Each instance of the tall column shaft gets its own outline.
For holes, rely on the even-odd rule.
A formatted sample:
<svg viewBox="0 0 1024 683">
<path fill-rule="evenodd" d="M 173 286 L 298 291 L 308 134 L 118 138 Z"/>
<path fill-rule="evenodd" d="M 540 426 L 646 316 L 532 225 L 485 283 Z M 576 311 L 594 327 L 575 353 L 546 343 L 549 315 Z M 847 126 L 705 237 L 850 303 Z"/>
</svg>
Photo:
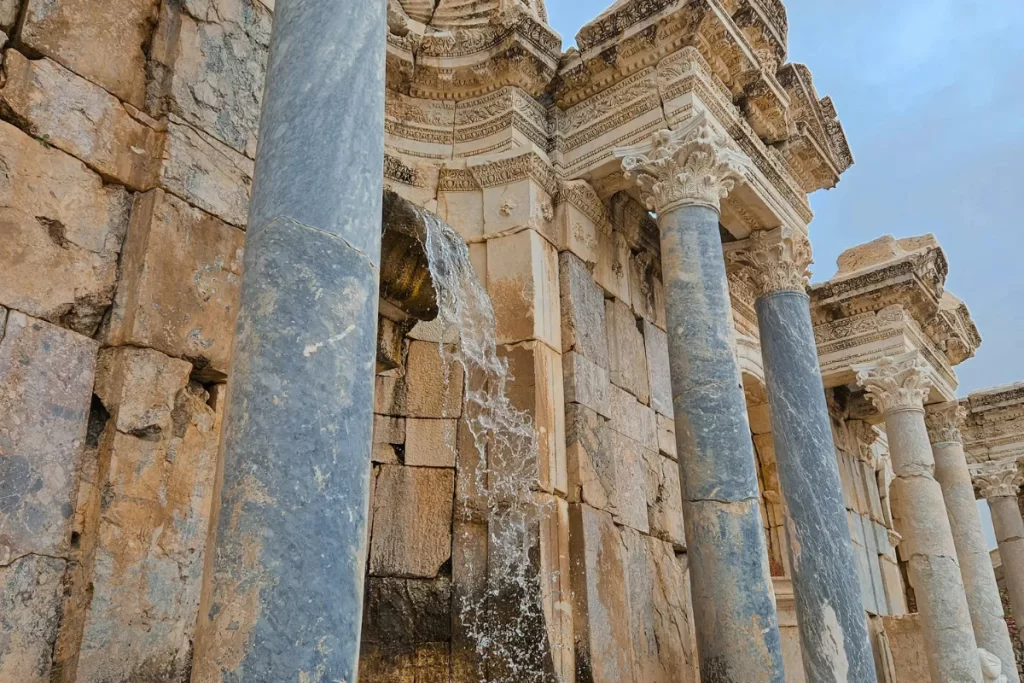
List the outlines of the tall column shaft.
<svg viewBox="0 0 1024 683">
<path fill-rule="evenodd" d="M 978 512 L 974 488 L 965 455 L 959 427 L 963 417 L 962 410 L 956 402 L 928 406 L 926 420 L 935 461 L 935 477 L 941 487 L 960 567 L 972 623 L 978 646 L 999 658 L 1009 683 L 1020 683 L 1009 633 L 993 568 Z"/>
<path fill-rule="evenodd" d="M 662 240 L 662 266 L 665 282 L 671 379 L 698 652 L 703 683 L 782 683 L 784 679 L 779 631 L 760 513 L 755 463 L 738 360 L 735 354 L 735 337 L 719 228 L 718 202 L 739 175 L 727 142 L 699 117 L 686 130 L 656 132 L 653 146 L 624 153 L 627 176 L 636 179 L 651 208 L 658 211 Z"/>
<path fill-rule="evenodd" d="M 244 271 L 222 446 L 222 467 L 214 533 L 209 549 L 197 635 L 192 683 L 356 680 L 359 651 L 370 461 L 383 165 L 385 1 L 277 0 L 245 249 Z"/>
<path fill-rule="evenodd" d="M 933 682 L 981 683 L 982 677 L 978 652 L 950 525 L 940 485 L 933 477 L 935 463 L 924 419 L 923 403 L 931 385 L 916 351 L 894 359 L 884 359 L 873 366 L 858 366 L 858 379 L 868 392 L 868 396 L 883 413 L 895 478 L 892 484 L 894 514 L 901 521 L 902 547 L 908 558 L 908 570 L 921 616 L 929 668 Z"/>
<path fill-rule="evenodd" d="M 974 484 L 989 505 L 1011 608 L 1019 624 L 1024 613 L 1024 523 L 1018 502 L 1018 495 L 1024 479 L 1017 463 L 1011 460 L 986 463 L 971 467 Z"/>
<path fill-rule="evenodd" d="M 808 681 L 844 683 L 874 683 L 877 679 L 846 512 L 811 320 L 807 294 L 795 291 L 777 291 L 760 296 L 756 302 L 780 488 L 786 502 L 793 586 L 805 673 Z"/>
</svg>

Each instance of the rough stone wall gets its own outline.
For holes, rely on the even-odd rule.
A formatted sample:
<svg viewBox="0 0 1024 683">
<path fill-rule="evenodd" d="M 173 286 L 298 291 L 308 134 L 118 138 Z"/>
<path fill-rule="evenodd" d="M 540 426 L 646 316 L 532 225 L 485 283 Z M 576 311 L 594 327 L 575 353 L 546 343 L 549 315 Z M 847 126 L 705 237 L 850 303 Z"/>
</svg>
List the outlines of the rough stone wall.
<svg viewBox="0 0 1024 683">
<path fill-rule="evenodd" d="M 1 0 L 0 5 L 0 235 L 0 319 L 7 320 L 0 347 L 0 571 L 0 680 L 104 682 L 187 681 L 216 471 L 220 419 L 237 300 L 246 212 L 271 14 L 265 5 L 247 0 L 161 2 L 156 0 Z"/>
</svg>

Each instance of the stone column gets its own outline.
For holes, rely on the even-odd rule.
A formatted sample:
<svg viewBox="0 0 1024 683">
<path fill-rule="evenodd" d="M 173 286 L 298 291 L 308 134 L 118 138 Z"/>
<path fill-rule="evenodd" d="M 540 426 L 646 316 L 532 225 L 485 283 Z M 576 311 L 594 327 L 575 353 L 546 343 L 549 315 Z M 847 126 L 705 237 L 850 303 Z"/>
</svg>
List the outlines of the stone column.
<svg viewBox="0 0 1024 683">
<path fill-rule="evenodd" d="M 1009 683 L 1020 683 L 1009 633 L 1003 614 L 1003 609 L 988 549 L 977 508 L 973 484 L 965 456 L 960 428 L 966 413 L 957 401 L 927 406 L 925 419 L 935 461 L 935 477 L 941 487 L 957 553 L 972 623 L 978 646 L 997 656 L 1001 661 Z"/>
<path fill-rule="evenodd" d="M 245 249 L 244 271 L 222 446 L 222 467 L 215 533 L 208 552 L 192 682 L 356 681 L 360 639 L 371 442 L 382 202 L 386 0 L 347 2 L 280 0 L 276 3 Z"/>
<path fill-rule="evenodd" d="M 935 463 L 924 419 L 924 404 L 931 386 L 926 367 L 915 350 L 906 354 L 854 367 L 859 382 L 876 408 L 883 414 L 895 478 L 892 484 L 893 511 L 900 524 L 901 544 L 908 558 L 908 570 L 921 616 L 929 668 L 933 682 L 981 683 L 982 677 L 976 643 L 950 525 L 940 486 L 933 477 Z"/>
<path fill-rule="evenodd" d="M 734 330 L 719 229 L 720 201 L 741 178 L 747 159 L 733 149 L 733 142 L 710 126 L 702 113 L 678 131 L 663 130 L 654 134 L 652 143 L 642 148 L 620 151 L 626 178 L 636 182 L 649 209 L 657 211 L 662 240 L 661 255 L 665 282 L 671 379 L 694 616 L 702 680 L 706 683 L 782 683 L 784 679 L 779 632 L 760 513 L 754 456 L 735 344 Z"/>
<path fill-rule="evenodd" d="M 997 461 L 972 467 L 973 481 L 979 492 L 988 502 L 998 546 L 1011 607 L 1014 615 L 1024 615 L 1024 524 L 1017 499 L 1022 482 L 1022 477 L 1018 464 L 1014 461 Z M 1021 616 L 1017 616 L 1018 624 L 1022 621 Z"/>
<path fill-rule="evenodd" d="M 822 683 L 873 683 L 877 680 L 846 512 L 806 290 L 811 248 L 805 235 L 780 228 L 769 232 L 757 231 L 746 241 L 726 245 L 726 255 L 755 290 L 759 329 L 780 487 L 785 500 L 790 562 L 804 669 L 807 680 Z"/>
</svg>

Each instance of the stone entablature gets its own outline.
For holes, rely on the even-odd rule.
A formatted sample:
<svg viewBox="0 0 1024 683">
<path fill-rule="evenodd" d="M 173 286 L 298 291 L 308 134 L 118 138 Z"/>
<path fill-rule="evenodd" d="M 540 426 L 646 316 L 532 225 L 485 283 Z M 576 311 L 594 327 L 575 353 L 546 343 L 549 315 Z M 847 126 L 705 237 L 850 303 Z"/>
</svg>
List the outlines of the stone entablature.
<svg viewBox="0 0 1024 683">
<path fill-rule="evenodd" d="M 954 400 L 957 383 L 952 367 L 972 356 L 981 340 L 966 308 L 943 289 L 948 267 L 943 251 L 932 236 L 896 240 L 888 236 L 851 249 L 839 256 L 839 272 L 835 278 L 810 288 L 812 312 L 825 386 L 836 386 L 852 382 L 851 365 L 899 355 L 911 351 L 919 352 L 928 365 L 934 389 L 928 402 Z"/>
<path fill-rule="evenodd" d="M 1000 460 L 1013 460 L 1024 461 L 1024 382 L 971 393 L 959 402 L 967 412 L 967 417 L 963 430 L 965 449 L 970 461 L 979 463 Z"/>
</svg>

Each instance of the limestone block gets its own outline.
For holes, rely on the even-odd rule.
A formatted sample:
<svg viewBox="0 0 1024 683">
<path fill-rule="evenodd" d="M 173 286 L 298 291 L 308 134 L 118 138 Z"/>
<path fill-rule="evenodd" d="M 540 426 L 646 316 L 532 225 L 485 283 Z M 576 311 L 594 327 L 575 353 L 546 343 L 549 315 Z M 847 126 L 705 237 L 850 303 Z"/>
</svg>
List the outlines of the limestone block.
<svg viewBox="0 0 1024 683">
<path fill-rule="evenodd" d="M 410 466 L 433 467 L 456 467 L 456 438 L 459 420 L 409 418 L 407 423 L 405 447 L 405 464 Z"/>
<path fill-rule="evenodd" d="M 661 415 L 657 415 L 657 427 L 658 449 L 661 454 L 673 459 L 677 459 L 677 450 L 674 420 Z"/>
<path fill-rule="evenodd" d="M 409 346 L 406 375 L 400 386 L 391 388 L 392 402 L 404 403 L 404 410 L 410 417 L 451 418 L 460 417 L 462 410 L 464 374 L 462 366 L 456 361 L 445 362 L 442 358 L 437 344 L 414 340 Z M 400 407 L 397 414 L 404 412 Z M 382 409 L 375 412 L 389 412 Z"/>
<path fill-rule="evenodd" d="M 21 683 L 50 683 L 53 648 L 57 638 L 66 561 L 58 558 L 28 554 L 10 563 L 0 565 L 0 674 L 0 680 Z"/>
<path fill-rule="evenodd" d="M 524 230 L 517 233 L 487 240 L 487 289 L 494 306 L 497 339 L 499 343 L 513 343 L 530 340 L 544 341 L 553 349 L 561 349 L 561 327 L 557 251 L 534 230 Z"/>
<path fill-rule="evenodd" d="M 245 228 L 247 221 L 249 194 L 254 168 L 253 161 L 210 136 L 194 129 L 175 116 L 171 116 L 168 121 L 159 174 L 159 185 L 177 196 L 233 225 Z"/>
<path fill-rule="evenodd" d="M 599 239 L 600 229 L 591 217 L 569 202 L 563 202 L 556 208 L 556 222 L 558 234 L 558 243 L 560 251 L 568 251 L 585 263 L 596 264 L 599 259 Z"/>
<path fill-rule="evenodd" d="M 378 444 L 404 444 L 406 441 L 406 418 L 381 415 L 374 415 L 373 438 L 373 443 Z"/>
<path fill-rule="evenodd" d="M 481 434 L 479 444 L 466 420 L 458 420 L 457 436 L 456 500 L 455 509 L 456 518 L 465 522 L 482 522 L 488 513 L 486 453 L 487 443 L 487 434 Z"/>
<path fill-rule="evenodd" d="M 608 346 L 605 325 L 605 306 L 603 290 L 596 283 L 584 262 L 572 254 L 563 252 L 559 257 L 559 284 L 561 304 L 561 348 L 563 352 L 575 351 L 600 367 L 608 368 Z"/>
<path fill-rule="evenodd" d="M 898 564 L 886 556 L 880 557 L 881 571 L 888 612 L 893 615 L 902 615 L 908 612 L 904 587 Z"/>
<path fill-rule="evenodd" d="M 18 18 L 18 12 L 21 4 L 21 0 L 0 0 L 0 31 L 11 32 Z"/>
<path fill-rule="evenodd" d="M 467 239 L 483 237 L 483 193 L 477 188 L 465 191 L 442 191 L 438 193 L 438 215 L 450 225 L 462 236 Z"/>
<path fill-rule="evenodd" d="M 542 342 L 527 342 L 519 345 L 501 347 L 497 352 L 508 361 L 508 368 L 511 379 L 506 388 L 506 393 L 513 406 L 529 415 L 537 435 L 537 456 L 536 475 L 539 487 L 545 491 L 563 493 L 567 491 L 565 420 L 562 363 L 560 355 Z M 502 467 L 501 453 L 496 451 L 489 464 L 494 468 Z M 512 461 L 511 466 L 520 466 Z"/>
<path fill-rule="evenodd" d="M 606 488 L 607 476 L 603 476 L 597 465 L 604 467 L 610 460 L 610 428 L 605 420 L 594 411 L 580 404 L 566 404 L 568 484 L 569 488 L 568 497 L 571 502 L 584 502 L 594 508 L 610 511 L 613 488 Z"/>
<path fill-rule="evenodd" d="M 141 109 L 145 104 L 146 72 L 147 57 L 145 52 L 160 3 L 155 0 L 26 0 L 24 24 L 20 36 L 21 42 L 32 51 L 54 59 L 75 73 L 111 92 L 119 99 Z"/>
<path fill-rule="evenodd" d="M 926 654 L 921 613 L 883 618 L 884 628 L 895 665 L 896 680 L 900 682 L 909 681 L 916 683 L 932 683 Z"/>
<path fill-rule="evenodd" d="M 410 579 L 369 576 L 366 583 L 363 614 L 363 642 L 375 643 L 413 645 L 411 644 L 447 641 L 451 634 L 451 601 L 452 587 L 450 578 L 443 576 L 432 579 Z"/>
<path fill-rule="evenodd" d="M 631 301 L 629 286 L 629 275 L 628 271 L 631 252 L 624 236 L 617 231 L 610 234 L 600 233 L 598 241 L 598 260 L 594 272 L 594 279 L 608 294 L 626 302 Z"/>
<path fill-rule="evenodd" d="M 650 391 L 650 404 L 652 408 L 662 415 L 672 419 L 674 413 L 673 408 L 667 337 L 666 333 L 645 319 L 643 323 L 643 335 L 646 352 L 646 361 Z"/>
<path fill-rule="evenodd" d="M 686 546 L 678 463 L 655 452 L 644 450 L 643 454 L 646 474 L 646 494 L 649 528 L 652 536 L 671 543 L 676 549 L 685 550 Z"/>
<path fill-rule="evenodd" d="M 454 494 L 454 474 L 451 470 L 382 465 L 376 480 L 373 505 L 373 521 L 370 545 L 369 571 L 371 575 L 410 578 L 434 578 L 451 556 L 452 503 Z"/>
<path fill-rule="evenodd" d="M 611 421 L 610 425 L 613 430 L 639 443 L 643 448 L 653 451 L 659 450 L 656 412 L 637 401 L 633 396 L 613 385 L 610 389 Z"/>
<path fill-rule="evenodd" d="M 649 531 L 647 500 L 647 476 L 645 458 L 645 449 L 627 436 L 611 431 L 609 435 L 609 447 L 604 453 L 608 456 L 606 462 L 594 461 L 595 468 L 607 491 L 611 492 L 611 506 L 616 522 L 646 533 Z"/>
<path fill-rule="evenodd" d="M 603 416 L 610 417 L 610 384 L 607 370 L 595 364 L 577 352 L 569 352 L 562 356 L 565 399 L 567 403 L 579 403 L 594 410 Z"/>
<path fill-rule="evenodd" d="M 169 355 L 190 359 L 200 371 L 213 377 L 223 377 L 228 371 L 240 290 L 244 233 L 160 190 L 154 190 L 136 197 L 122 261 L 122 275 L 106 335 L 107 343 L 112 345 L 129 344 L 155 348 Z"/>
<path fill-rule="evenodd" d="M 185 0 L 177 3 L 163 3 L 158 27 L 154 36 L 150 56 L 155 77 L 148 96 L 153 115 L 171 112 L 236 151 L 254 159 L 272 19 L 271 11 L 255 0 Z"/>
<path fill-rule="evenodd" d="M 359 680 L 383 683 L 449 683 L 450 660 L 448 643 L 431 643 L 408 647 L 401 647 L 365 642 L 361 645 L 359 663 Z"/>
<path fill-rule="evenodd" d="M 85 165 L 60 151 L 51 149 L 4 122 L 0 122 L 0 165 L 5 171 L 0 187 L 0 259 L 5 268 L 0 282 L 0 304 L 91 336 L 112 299 L 117 273 L 117 262 L 128 221 L 130 196 L 122 187 L 104 185 L 100 177 L 87 169 Z"/>
<path fill-rule="evenodd" d="M 0 92 L 0 108 L 20 123 L 26 132 L 80 159 L 103 176 L 137 190 L 145 190 L 152 186 L 156 159 L 160 158 L 161 137 L 155 122 L 133 108 L 122 104 L 106 91 L 46 58 L 30 61 L 14 49 L 5 55 L 3 72 L 7 80 Z"/>
<path fill-rule="evenodd" d="M 634 395 L 641 403 L 646 404 L 650 402 L 650 393 L 643 335 L 637 327 L 637 321 L 629 307 L 620 300 L 607 300 L 605 306 L 606 328 L 609 354 L 610 378 L 612 383 Z"/>
<path fill-rule="evenodd" d="M 485 662 L 477 648 L 477 637 L 479 625 L 487 618 L 487 595 L 488 529 L 486 524 L 455 521 L 453 529 L 452 582 L 452 683 L 477 683 L 485 673 Z"/>
<path fill-rule="evenodd" d="M 524 228 L 535 231 L 553 245 L 558 245 L 561 241 L 555 218 L 553 200 L 550 194 L 534 179 L 528 177 L 508 184 L 483 188 L 483 235 L 499 234 L 519 228 Z"/>
<path fill-rule="evenodd" d="M 570 552 L 572 559 L 573 616 L 577 634 L 577 670 L 579 680 L 597 683 L 634 683 L 631 636 L 628 620 L 624 617 L 628 612 L 628 591 L 623 542 L 619 528 L 614 524 L 610 514 L 582 504 L 570 505 Z"/>
<path fill-rule="evenodd" d="M 632 306 L 637 315 L 661 329 L 665 329 L 667 325 L 665 309 L 666 304 L 664 288 L 659 272 L 660 268 L 658 255 L 645 250 L 631 257 L 629 263 L 630 293 Z"/>
<path fill-rule="evenodd" d="M 772 431 L 770 415 L 770 408 L 768 402 L 761 402 L 751 405 L 748 401 L 748 421 L 749 419 L 752 434 L 766 434 Z"/>
<path fill-rule="evenodd" d="M 407 393 L 405 377 L 397 374 L 379 374 L 375 377 L 374 400 L 374 413 L 383 415 L 396 416 L 404 416 L 406 412 L 406 397 Z"/>
<path fill-rule="evenodd" d="M 90 399 L 98 345 L 95 341 L 12 310 L 7 316 L 6 330 L 0 341 L 0 498 L 3 502 L 3 513 L 0 517 L 0 566 L 24 555 L 33 554 L 63 557 L 69 549 L 73 510 L 90 407 Z"/>
</svg>

